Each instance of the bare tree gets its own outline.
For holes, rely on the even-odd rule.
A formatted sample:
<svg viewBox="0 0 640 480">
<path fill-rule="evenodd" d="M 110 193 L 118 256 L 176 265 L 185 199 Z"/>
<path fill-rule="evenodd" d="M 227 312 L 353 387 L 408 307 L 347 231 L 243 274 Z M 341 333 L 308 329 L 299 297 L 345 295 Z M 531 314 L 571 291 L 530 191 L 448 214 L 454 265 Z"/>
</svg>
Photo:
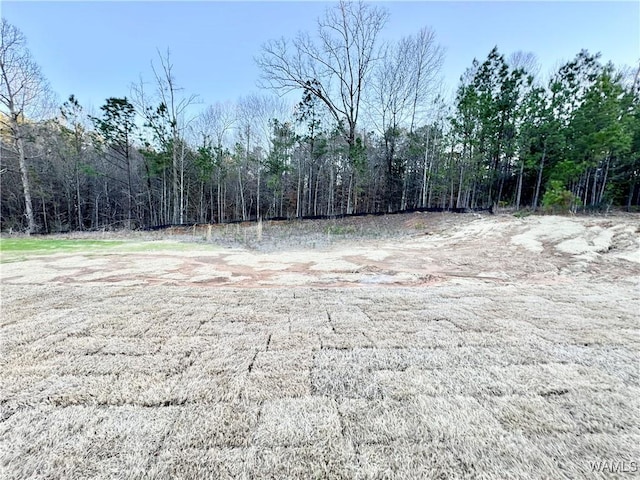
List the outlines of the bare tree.
<svg viewBox="0 0 640 480">
<path fill-rule="evenodd" d="M 0 118 L 2 129 L 7 131 L 12 141 L 12 147 L 18 158 L 25 204 L 25 212 L 28 223 L 27 233 L 34 233 L 37 228 L 33 208 L 26 149 L 26 144 L 29 138 L 28 131 L 31 123 L 41 119 L 51 105 L 51 94 L 48 84 L 26 46 L 26 39 L 20 30 L 9 23 L 3 17 L 0 28 L 0 74 L 1 78 L 0 89 L 0 104 L 3 114 Z"/>
<path fill-rule="evenodd" d="M 536 55 L 532 52 L 517 51 L 508 56 L 507 63 L 513 70 L 522 69 L 535 79 L 537 78 L 540 72 L 540 64 Z"/>
<path fill-rule="evenodd" d="M 156 95 L 152 101 L 145 92 L 143 82 L 132 86 L 132 92 L 133 102 L 154 132 L 163 147 L 171 150 L 172 210 L 172 222 L 182 224 L 184 220 L 185 206 L 184 164 L 186 155 L 186 147 L 184 139 L 185 131 L 188 122 L 186 118 L 188 108 L 197 101 L 198 95 L 184 96 L 180 94 L 181 88 L 177 86 L 171 61 L 170 50 L 164 56 L 158 51 L 161 66 L 157 67 L 152 63 L 152 69 L 156 83 Z M 158 106 L 153 106 L 154 100 L 158 102 Z"/>
<path fill-rule="evenodd" d="M 407 169 L 402 165 L 397 165 L 396 151 L 402 128 L 406 128 L 409 132 L 413 132 L 416 121 L 425 111 L 438 87 L 437 81 L 444 58 L 443 48 L 436 42 L 434 31 L 425 27 L 415 35 L 402 38 L 398 43 L 386 45 L 383 58 L 376 66 L 368 94 L 367 103 L 371 121 L 377 128 L 382 137 L 385 151 L 387 200 L 391 203 L 398 192 L 393 192 L 400 189 L 400 181 L 405 187 Z"/>
<path fill-rule="evenodd" d="M 262 163 L 265 157 L 270 154 L 272 145 L 270 140 L 272 131 L 271 123 L 274 118 L 284 122 L 291 117 L 292 107 L 286 100 L 273 95 L 262 95 L 252 94 L 238 100 L 237 107 L 238 122 L 237 127 L 238 138 L 245 148 L 246 162 L 248 167 L 250 152 L 255 152 L 263 158 L 255 158 L 255 167 L 257 176 L 256 197 L 256 216 L 261 217 L 261 207 Z"/>
<path fill-rule="evenodd" d="M 271 132 L 270 123 L 274 118 L 280 120 L 286 120 L 290 118 L 292 114 L 292 107 L 286 100 L 274 95 L 265 95 L 251 94 L 247 96 L 240 98 L 237 103 L 237 114 L 240 131 L 249 126 L 251 127 L 254 144 L 268 151 Z"/>
<path fill-rule="evenodd" d="M 213 105 L 209 105 L 195 120 L 191 128 L 196 135 L 196 141 L 200 141 L 204 137 L 215 141 L 215 145 L 219 147 L 223 146 L 229 132 L 237 121 L 237 114 L 235 106 L 230 102 L 223 103 L 217 102 Z"/>
<path fill-rule="evenodd" d="M 201 145 L 205 152 L 209 153 L 210 162 L 207 166 L 212 176 L 210 186 L 211 218 L 215 218 L 213 211 L 214 203 L 213 184 L 214 176 L 216 181 L 216 201 L 219 224 L 224 220 L 223 175 L 223 161 L 225 144 L 230 132 L 237 120 L 237 109 L 235 105 L 229 102 L 223 104 L 218 102 L 216 104 L 208 106 L 195 120 L 191 126 L 195 144 Z M 203 203 L 204 191 L 204 180 L 201 186 L 201 204 Z M 205 206 L 201 205 L 202 212 Z"/>
<path fill-rule="evenodd" d="M 339 127 L 350 148 L 352 158 L 356 144 L 356 133 L 365 86 L 373 66 L 378 59 L 377 37 L 388 17 L 386 10 L 369 4 L 341 0 L 336 6 L 327 10 L 324 18 L 318 20 L 317 38 L 313 39 L 306 33 L 300 33 L 291 42 L 284 39 L 272 40 L 263 45 L 262 54 L 256 60 L 262 71 L 263 85 L 284 92 L 300 90 L 315 96 L 324 104 Z"/>
</svg>

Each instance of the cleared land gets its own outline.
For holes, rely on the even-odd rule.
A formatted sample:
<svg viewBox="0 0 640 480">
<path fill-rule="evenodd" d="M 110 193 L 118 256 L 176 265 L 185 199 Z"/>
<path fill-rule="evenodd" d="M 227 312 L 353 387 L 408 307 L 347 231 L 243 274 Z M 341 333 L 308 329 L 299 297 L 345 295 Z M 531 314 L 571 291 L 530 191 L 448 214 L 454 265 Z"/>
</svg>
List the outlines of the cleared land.
<svg viewBox="0 0 640 480">
<path fill-rule="evenodd" d="M 3 239 L 0 273 L 2 299 L 0 385 L 0 478 L 9 478 L 599 478 L 626 478 L 640 459 L 640 218 L 632 215 L 586 217 L 414 214 L 320 222 L 227 226 L 160 233 L 73 235 L 84 243 L 71 243 L 62 238 L 24 243 Z"/>
</svg>

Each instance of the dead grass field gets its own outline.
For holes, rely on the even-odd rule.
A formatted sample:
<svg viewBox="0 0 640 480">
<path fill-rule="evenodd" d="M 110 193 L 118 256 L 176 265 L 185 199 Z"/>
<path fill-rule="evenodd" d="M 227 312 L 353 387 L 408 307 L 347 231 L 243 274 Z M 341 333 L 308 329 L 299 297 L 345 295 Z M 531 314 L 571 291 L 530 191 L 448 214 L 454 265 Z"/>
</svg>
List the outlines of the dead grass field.
<svg viewBox="0 0 640 480">
<path fill-rule="evenodd" d="M 282 479 L 287 478 L 401 479 L 436 478 L 630 478 L 640 461 L 640 218 L 629 215 L 586 217 L 415 214 L 321 222 L 253 225 L 221 226 L 190 232 L 73 235 L 77 237 L 120 239 L 126 242 L 101 250 L 19 254 L 1 253 L 0 478 Z"/>
</svg>

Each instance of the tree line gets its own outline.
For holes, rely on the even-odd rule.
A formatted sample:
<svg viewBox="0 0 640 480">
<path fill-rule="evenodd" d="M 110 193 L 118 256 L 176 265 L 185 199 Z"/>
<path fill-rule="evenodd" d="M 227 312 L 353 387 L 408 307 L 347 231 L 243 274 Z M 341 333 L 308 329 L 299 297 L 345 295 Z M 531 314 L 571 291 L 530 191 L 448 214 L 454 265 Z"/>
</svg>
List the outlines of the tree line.
<svg viewBox="0 0 640 480">
<path fill-rule="evenodd" d="M 3 19 L 0 34 L 0 182 L 0 213 L 3 231 L 45 232 L 194 223 L 218 223 L 266 218 L 389 212 L 414 208 L 483 208 L 495 206 L 562 211 L 622 206 L 632 211 L 640 208 L 640 72 L 602 62 L 599 55 L 582 51 L 543 80 L 534 56 L 520 52 L 505 57 L 496 46 L 484 60 L 475 60 L 462 75 L 453 99 L 445 100 L 439 73 L 445 56 L 432 29 L 425 28 L 392 44 L 380 41 L 388 12 L 372 4 L 341 1 L 318 19 L 317 35 L 302 32 L 294 38 L 266 41 L 256 59 L 262 73 L 260 81 L 266 92 L 212 105 L 195 114 L 196 95 L 186 95 L 177 83 L 169 51 L 158 54 L 151 81 L 132 85 L 129 97 L 107 98 L 97 113 L 88 114 L 74 95 L 58 105 L 20 30 Z M 287 100 L 293 91 L 299 100 L 292 105 Z"/>
</svg>

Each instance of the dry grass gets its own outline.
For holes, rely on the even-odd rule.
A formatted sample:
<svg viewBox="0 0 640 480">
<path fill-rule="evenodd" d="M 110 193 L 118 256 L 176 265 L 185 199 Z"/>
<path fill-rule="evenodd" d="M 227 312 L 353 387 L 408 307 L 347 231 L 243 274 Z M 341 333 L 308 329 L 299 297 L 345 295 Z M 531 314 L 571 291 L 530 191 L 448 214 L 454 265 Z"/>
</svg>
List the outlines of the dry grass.
<svg viewBox="0 0 640 480">
<path fill-rule="evenodd" d="M 637 324 L 635 314 L 639 302 L 631 290 L 603 310 L 583 315 L 577 338 L 575 323 L 554 322 L 552 339 L 546 334 L 551 313 L 559 319 L 575 310 L 575 292 L 539 286 L 540 309 L 520 312 L 512 323 L 512 304 L 525 299 L 502 286 L 463 287 L 470 295 L 457 299 L 457 308 L 470 312 L 464 323 L 443 317 L 446 307 L 430 300 L 460 292 L 460 286 L 436 287 L 427 295 L 419 288 L 383 292 L 385 303 L 379 303 L 379 289 L 360 290 L 352 306 L 348 292 L 333 290 L 280 291 L 218 290 L 196 297 L 183 288 L 108 288 L 31 285 L 26 299 L 14 286 L 4 285 L 4 310 L 45 296 L 68 307 L 48 309 L 52 319 L 46 334 L 27 335 L 41 324 L 41 312 L 23 310 L 22 318 L 3 317 L 1 460 L 5 478 L 44 478 L 49 476 L 120 478 L 123 473 L 161 478 L 297 476 L 301 478 L 541 477 L 568 478 L 587 473 L 589 460 L 607 459 L 636 460 L 640 441 Z M 258 312 L 270 305 L 280 311 L 281 321 L 263 322 L 258 314 L 251 320 L 232 323 L 233 304 Z M 192 328 L 171 328 L 187 309 L 210 311 L 220 308 Z M 126 323 L 108 313 L 120 305 L 142 311 L 143 329 L 132 316 Z M 294 315 L 311 301 L 331 315 Z M 618 319 L 608 338 L 597 335 L 607 317 Z M 94 295 L 104 313 L 96 316 L 93 307 L 74 300 Z M 171 315 L 153 313 L 166 297 L 175 305 Z M 611 286 L 591 284 L 593 294 L 604 294 Z M 480 292 L 493 300 L 489 305 L 475 300 Z M 433 315 L 412 315 L 408 305 Z M 583 343 L 586 336 L 599 339 L 598 343 Z M 381 319 L 358 323 L 353 317 Z M 379 314 L 385 304 L 390 321 Z M 401 315 L 393 306 L 406 305 Z M 367 310 L 367 296 L 375 308 Z"/>
<path fill-rule="evenodd" d="M 0 477 L 9 479 L 66 478 L 146 478 L 150 479 L 233 478 L 336 478 L 353 479 L 484 478 L 626 478 L 629 474 L 592 472 L 591 461 L 624 462 L 627 469 L 640 460 L 639 292 L 637 278 L 620 271 L 616 281 L 585 273 L 569 275 L 561 282 L 454 280 L 424 287 L 296 288 L 240 288 L 116 283 L 38 281 L 38 271 L 16 279 L 14 266 L 9 277 L 3 270 L 0 375 Z"/>
</svg>

